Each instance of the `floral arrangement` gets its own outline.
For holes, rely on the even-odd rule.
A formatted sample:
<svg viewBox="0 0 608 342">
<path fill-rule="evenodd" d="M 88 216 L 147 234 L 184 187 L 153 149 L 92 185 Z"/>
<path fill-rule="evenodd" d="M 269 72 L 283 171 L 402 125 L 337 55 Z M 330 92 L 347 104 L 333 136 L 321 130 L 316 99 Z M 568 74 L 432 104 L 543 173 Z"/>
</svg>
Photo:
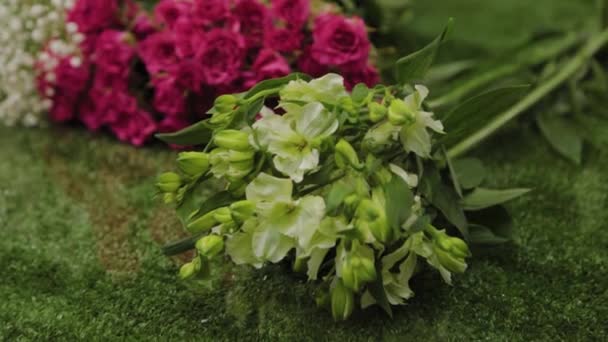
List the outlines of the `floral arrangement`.
<svg viewBox="0 0 608 342">
<path fill-rule="evenodd" d="M 400 60 L 396 72 L 402 84 L 393 86 L 377 85 L 371 88 L 359 83 L 348 93 L 341 75 L 329 74 L 315 79 L 299 74 L 261 82 L 245 93 L 219 96 L 214 103 L 210 118 L 177 133 L 160 136 L 168 142 L 204 146 L 203 151 L 181 152 L 177 160 L 180 173 L 168 172 L 159 176 L 157 186 L 165 202 L 174 206 L 191 237 L 165 246 L 165 254 L 172 255 L 196 248 L 197 253 L 192 261 L 182 266 L 179 273 L 182 279 L 209 277 L 211 260 L 225 254 L 234 264 L 260 268 L 269 263 L 290 263 L 295 271 L 305 273 L 309 280 L 318 283 L 317 304 L 329 307 L 336 321 L 346 319 L 352 314 L 356 303 L 364 308 L 376 304 L 391 314 L 391 306 L 403 304 L 414 295 L 408 283 L 426 265 L 438 271 L 448 284 L 453 274 L 465 272 L 470 254 L 469 244 L 494 244 L 508 241 L 509 216 L 501 204 L 525 193 L 526 189 L 495 190 L 482 187 L 485 171 L 480 161 L 473 159 L 452 160 L 446 152 L 472 125 L 461 119 L 480 112 L 492 114 L 502 109 L 492 104 L 502 101 L 509 90 L 480 96 L 455 109 L 440 122 L 424 103 L 430 91 L 422 85 L 409 86 L 407 82 L 425 74 L 448 30 L 438 39 L 421 51 Z"/>
<path fill-rule="evenodd" d="M 50 116 L 53 121 L 80 120 L 93 132 L 107 126 L 120 140 L 140 146 L 155 133 L 176 131 L 204 117 L 214 98 L 222 94 L 242 91 L 265 79 L 284 76 L 296 69 L 316 76 L 332 71 L 344 75 L 347 88 L 361 82 L 371 86 L 378 82 L 378 74 L 370 59 L 371 45 L 362 19 L 340 15 L 335 6 L 323 7 L 322 11 L 313 10 L 308 0 L 274 0 L 269 3 L 253 0 L 220 1 L 214 0 L 162 0 L 148 13 L 130 0 L 78 0 L 67 15 L 69 27 L 75 27 L 84 38 L 78 45 L 79 49 L 71 54 L 57 54 L 50 42 L 42 54 L 38 84 L 40 91 L 51 103 Z"/>
<path fill-rule="evenodd" d="M 45 111 L 50 108 L 51 103 L 38 95 L 35 73 L 36 54 L 50 37 L 62 37 L 67 40 L 79 39 L 72 26 L 65 27 L 64 11 L 73 6 L 73 0 L 34 1 L 30 0 L 7 0 L 0 3 L 0 20 L 3 24 L 0 33 L 0 94 L 0 123 L 11 125 L 22 124 L 28 126 L 33 126 L 39 123 Z M 64 46 L 55 43 L 51 46 L 58 51 L 65 50 Z M 50 90 L 45 96 L 52 95 Z"/>
</svg>

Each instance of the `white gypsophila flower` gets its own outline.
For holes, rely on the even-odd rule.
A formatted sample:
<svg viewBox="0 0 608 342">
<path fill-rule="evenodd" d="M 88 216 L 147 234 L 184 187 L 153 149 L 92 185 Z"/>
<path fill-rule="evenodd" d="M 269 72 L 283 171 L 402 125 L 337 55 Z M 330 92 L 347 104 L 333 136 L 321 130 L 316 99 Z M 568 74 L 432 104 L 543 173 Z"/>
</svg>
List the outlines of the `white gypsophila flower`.
<svg viewBox="0 0 608 342">
<path fill-rule="evenodd" d="M 73 5 L 73 1 L 65 0 L 11 0 L 0 2 L 0 22 L 6 23 L 0 33 L 0 96 L 0 122 L 9 125 L 21 124 L 27 126 L 35 126 L 41 122 L 42 113 L 51 107 L 52 103 L 38 94 L 36 83 L 36 62 L 39 61 L 44 71 L 49 71 L 58 65 L 57 57 L 77 51 L 74 37 L 77 33 L 72 24 L 68 33 L 66 29 L 65 18 L 66 11 Z M 53 57 L 46 53 L 40 53 L 45 43 L 54 36 L 60 39 L 58 55 Z M 49 89 L 43 90 L 47 96 L 53 92 Z"/>
</svg>

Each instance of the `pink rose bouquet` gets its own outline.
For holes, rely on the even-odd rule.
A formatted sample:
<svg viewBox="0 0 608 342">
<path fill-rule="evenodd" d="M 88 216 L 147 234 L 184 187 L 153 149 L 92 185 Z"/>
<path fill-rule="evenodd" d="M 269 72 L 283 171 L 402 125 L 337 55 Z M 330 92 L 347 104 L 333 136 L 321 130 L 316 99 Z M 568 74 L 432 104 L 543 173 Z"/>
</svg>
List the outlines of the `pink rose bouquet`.
<svg viewBox="0 0 608 342">
<path fill-rule="evenodd" d="M 204 117 L 218 95 L 244 91 L 262 80 L 284 76 L 296 70 L 316 77 L 329 72 L 343 73 L 346 88 L 351 88 L 360 82 L 372 87 L 380 80 L 370 55 L 372 49 L 364 22 L 360 18 L 343 16 L 334 6 L 326 6 L 323 13 L 314 13 L 308 0 L 273 0 L 269 2 L 258 0 L 161 0 L 150 14 L 130 0 L 78 0 L 67 15 L 69 25 L 76 26 L 81 37 L 76 55 L 56 56 L 56 61 L 39 68 L 38 85 L 41 94 L 51 101 L 50 118 L 56 121 L 78 120 L 91 130 L 108 129 L 122 141 L 141 146 L 156 132 L 175 132 Z M 48 56 L 52 52 L 47 48 L 43 53 Z"/>
</svg>

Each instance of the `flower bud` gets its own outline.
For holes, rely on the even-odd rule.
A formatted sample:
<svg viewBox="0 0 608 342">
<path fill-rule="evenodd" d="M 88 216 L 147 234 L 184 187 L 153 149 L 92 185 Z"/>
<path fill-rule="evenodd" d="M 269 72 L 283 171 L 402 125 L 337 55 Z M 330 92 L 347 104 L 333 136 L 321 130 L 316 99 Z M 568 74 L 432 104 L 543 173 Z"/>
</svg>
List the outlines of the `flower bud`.
<svg viewBox="0 0 608 342">
<path fill-rule="evenodd" d="M 163 202 L 166 204 L 170 204 L 175 202 L 176 200 L 176 195 L 173 193 L 164 193 L 163 196 Z"/>
<path fill-rule="evenodd" d="M 388 224 L 385 210 L 377 203 L 369 199 L 362 199 L 355 214 L 356 218 L 355 225 L 362 234 L 369 230 L 376 240 L 382 243 L 388 242 L 392 237 L 392 231 Z"/>
<path fill-rule="evenodd" d="M 335 321 L 341 320 L 345 320 L 352 314 L 354 307 L 354 295 L 353 291 L 344 286 L 341 279 L 336 279 L 335 285 L 331 292 L 331 303 L 332 315 Z"/>
<path fill-rule="evenodd" d="M 444 230 L 439 231 L 433 227 L 429 227 L 428 232 L 433 236 L 433 250 L 437 257 L 441 265 L 451 272 L 458 273 L 462 273 L 466 270 L 467 266 L 465 259 L 471 256 L 470 250 L 465 242 L 461 239 L 447 235 Z"/>
<path fill-rule="evenodd" d="M 397 126 L 407 126 L 411 125 L 416 122 L 415 114 L 408 106 L 403 100 L 396 99 L 391 102 L 389 107 L 388 114 L 388 118 L 390 123 Z"/>
<path fill-rule="evenodd" d="M 181 152 L 177 158 L 178 164 L 179 169 L 185 174 L 191 177 L 196 177 L 201 175 L 206 172 L 209 168 L 209 158 L 208 154 L 200 152 Z"/>
<path fill-rule="evenodd" d="M 353 253 L 354 254 L 349 255 L 342 264 L 341 275 L 344 285 L 352 290 L 356 292 L 360 290 L 361 286 L 376 279 L 376 269 L 373 260 L 361 256 Z"/>
<path fill-rule="evenodd" d="M 227 149 L 231 150 L 244 151 L 250 151 L 253 149 L 249 143 L 249 135 L 247 132 L 236 130 L 222 130 L 217 133 L 214 137 L 214 142 L 218 147 Z"/>
<path fill-rule="evenodd" d="M 227 207 L 223 207 L 217 209 L 213 211 L 213 215 L 214 219 L 220 223 L 228 223 L 232 221 L 232 217 L 230 209 Z"/>
<path fill-rule="evenodd" d="M 196 248 L 200 254 L 208 258 L 211 258 L 217 255 L 222 251 L 224 247 L 224 243 L 223 238 L 217 235 L 209 235 L 199 239 L 196 243 Z"/>
<path fill-rule="evenodd" d="M 183 280 L 189 279 L 190 278 L 194 276 L 197 272 L 196 267 L 194 262 L 190 262 L 181 266 L 179 272 L 179 278 Z"/>
<path fill-rule="evenodd" d="M 235 221 L 242 222 L 251 217 L 255 213 L 256 207 L 254 202 L 246 200 L 235 202 L 230 205 L 230 209 L 232 217 Z"/>
<path fill-rule="evenodd" d="M 198 233 L 206 231 L 219 224 L 215 217 L 215 210 L 204 214 L 204 215 L 189 223 L 187 226 L 188 231 L 192 233 Z"/>
<path fill-rule="evenodd" d="M 379 103 L 375 102 L 370 102 L 368 106 L 370 120 L 373 122 L 378 122 L 382 120 L 386 117 L 388 110 L 385 106 Z"/>
<path fill-rule="evenodd" d="M 357 153 L 349 142 L 343 139 L 342 139 L 336 144 L 335 153 L 335 160 L 338 167 L 344 169 L 347 165 L 359 170 L 363 167 L 359 160 Z"/>
<path fill-rule="evenodd" d="M 160 175 L 157 180 L 157 186 L 161 192 L 168 193 L 172 193 L 177 191 L 182 185 L 181 178 L 177 173 L 171 172 L 167 172 Z"/>
<path fill-rule="evenodd" d="M 225 113 L 233 111 L 235 106 L 236 106 L 238 101 L 236 97 L 234 95 L 226 94 L 228 95 L 224 95 L 217 97 L 214 103 L 214 108 L 220 113 Z"/>
</svg>

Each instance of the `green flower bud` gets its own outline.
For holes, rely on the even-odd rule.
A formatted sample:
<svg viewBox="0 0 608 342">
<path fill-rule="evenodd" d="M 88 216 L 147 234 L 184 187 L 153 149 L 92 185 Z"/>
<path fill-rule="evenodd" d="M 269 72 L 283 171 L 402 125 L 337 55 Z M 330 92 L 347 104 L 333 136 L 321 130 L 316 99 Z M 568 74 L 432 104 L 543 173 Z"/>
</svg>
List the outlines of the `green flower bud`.
<svg viewBox="0 0 608 342">
<path fill-rule="evenodd" d="M 185 174 L 191 177 L 196 177 L 201 175 L 206 172 L 209 168 L 209 158 L 208 154 L 200 152 L 181 152 L 178 156 L 177 160 L 179 169 Z"/>
<path fill-rule="evenodd" d="M 236 130 L 223 130 L 218 132 L 214 137 L 214 142 L 218 147 L 227 149 L 231 150 L 244 151 L 251 151 L 252 147 L 249 142 L 249 135 L 247 132 Z"/>
<path fill-rule="evenodd" d="M 208 258 L 212 258 L 216 256 L 221 253 L 224 247 L 224 243 L 223 238 L 217 235 L 208 235 L 198 240 L 195 245 L 200 254 Z"/>
<path fill-rule="evenodd" d="M 227 223 L 232 222 L 232 217 L 230 209 L 227 207 L 223 207 L 217 209 L 213 211 L 213 215 L 214 219 L 220 223 Z"/>
<path fill-rule="evenodd" d="M 362 199 L 355 214 L 356 218 L 355 225 L 360 232 L 363 233 L 367 231 L 371 232 L 375 239 L 382 243 L 387 243 L 392 237 L 392 231 L 388 224 L 386 213 L 383 207 L 377 203 L 369 199 Z"/>
<path fill-rule="evenodd" d="M 376 276 L 376 272 L 373 260 L 371 260 L 354 255 L 354 256 L 349 257 L 342 263 L 341 275 L 345 286 L 356 292 L 360 290 L 361 286 L 366 283 L 375 280 Z"/>
<path fill-rule="evenodd" d="M 343 139 L 342 139 L 336 144 L 335 153 L 335 160 L 338 167 L 344 169 L 347 165 L 359 170 L 364 166 L 360 163 L 357 153 L 349 142 Z"/>
<path fill-rule="evenodd" d="M 170 204 L 175 202 L 176 200 L 176 195 L 173 193 L 164 193 L 163 196 L 163 202 L 166 204 Z"/>
<path fill-rule="evenodd" d="M 160 175 L 157 180 L 157 186 L 160 191 L 166 193 L 171 193 L 175 192 L 180 188 L 182 184 L 181 177 L 177 173 L 171 172 L 167 172 Z"/>
<path fill-rule="evenodd" d="M 238 100 L 234 95 L 226 94 L 228 95 L 224 95 L 217 97 L 214 103 L 214 108 L 220 113 L 225 113 L 233 111 L 238 102 Z"/>
<path fill-rule="evenodd" d="M 371 102 L 368 104 L 369 114 L 370 120 L 375 123 L 380 121 L 382 120 L 387 116 L 388 110 L 384 105 L 376 102 Z"/>
<path fill-rule="evenodd" d="M 255 203 L 251 201 L 245 200 L 235 202 L 230 205 L 230 209 L 233 219 L 238 222 L 243 222 L 254 214 L 256 209 Z"/>
<path fill-rule="evenodd" d="M 189 279 L 190 278 L 194 276 L 197 272 L 195 264 L 192 261 L 181 266 L 179 272 L 179 278 L 183 280 Z"/>
<path fill-rule="evenodd" d="M 430 227 L 426 230 L 432 235 L 433 241 L 433 250 L 441 265 L 451 272 L 458 273 L 462 273 L 466 270 L 467 266 L 465 259 L 471 256 L 470 250 L 467 245 L 463 240 L 456 237 L 451 237 L 443 230 L 440 231 L 433 227 Z"/>
<path fill-rule="evenodd" d="M 346 287 L 344 285 L 340 279 L 336 279 L 335 285 L 331 292 L 331 303 L 332 315 L 335 321 L 342 320 L 346 320 L 352 314 L 354 307 L 354 295 L 353 291 Z"/>
<path fill-rule="evenodd" d="M 358 194 L 352 194 L 347 196 L 344 200 L 344 202 L 345 208 L 349 214 L 349 216 L 354 214 L 360 202 L 361 198 Z"/>
<path fill-rule="evenodd" d="M 389 107 L 388 114 L 388 118 L 390 123 L 397 126 L 409 126 L 415 123 L 416 119 L 415 114 L 408 106 L 403 100 L 396 99 L 391 102 Z"/>
<path fill-rule="evenodd" d="M 188 231 L 192 233 L 198 233 L 206 231 L 210 229 L 219 224 L 215 217 L 215 210 L 204 214 L 204 215 L 189 223 L 187 226 Z"/>
<path fill-rule="evenodd" d="M 255 152 L 251 150 L 252 151 L 245 151 L 231 150 L 228 156 L 228 161 L 232 163 L 237 163 L 246 162 L 248 163 L 253 161 L 255 156 Z"/>
</svg>

